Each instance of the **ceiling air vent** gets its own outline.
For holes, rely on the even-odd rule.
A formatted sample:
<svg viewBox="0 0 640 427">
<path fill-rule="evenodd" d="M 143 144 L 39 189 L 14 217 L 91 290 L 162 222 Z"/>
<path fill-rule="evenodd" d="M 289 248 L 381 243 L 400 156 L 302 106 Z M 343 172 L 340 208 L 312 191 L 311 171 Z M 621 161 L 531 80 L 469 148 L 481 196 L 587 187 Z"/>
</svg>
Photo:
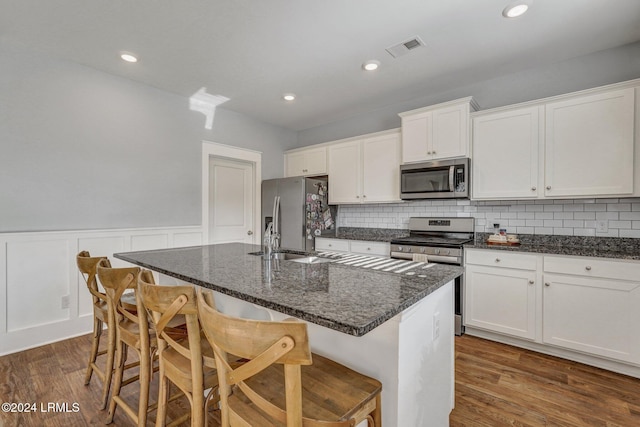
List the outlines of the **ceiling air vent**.
<svg viewBox="0 0 640 427">
<path fill-rule="evenodd" d="M 386 50 L 389 54 L 395 58 L 406 54 L 413 50 L 425 45 L 423 41 L 417 36 L 400 43 L 390 47 L 386 48 Z"/>
</svg>

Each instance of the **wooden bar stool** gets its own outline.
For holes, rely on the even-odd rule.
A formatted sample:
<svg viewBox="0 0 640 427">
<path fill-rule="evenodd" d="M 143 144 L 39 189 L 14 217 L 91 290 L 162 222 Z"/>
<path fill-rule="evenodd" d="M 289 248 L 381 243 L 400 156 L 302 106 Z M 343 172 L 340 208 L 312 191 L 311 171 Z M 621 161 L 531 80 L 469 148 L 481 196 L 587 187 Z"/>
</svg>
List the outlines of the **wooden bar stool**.
<svg viewBox="0 0 640 427">
<path fill-rule="evenodd" d="M 352 427 L 366 419 L 370 427 L 381 427 L 381 383 L 375 379 L 365 376 L 331 360 L 311 353 L 309 343 L 306 323 L 294 320 L 278 322 L 250 320 L 231 317 L 217 311 L 212 303 L 205 298 L 203 292 L 198 289 L 198 308 L 201 325 L 214 351 L 218 372 L 220 394 L 222 427 L 237 426 L 336 427 Z M 235 369 L 227 359 L 229 353 L 250 360 L 243 365 Z"/>
<path fill-rule="evenodd" d="M 108 314 L 108 307 L 106 294 L 100 291 L 96 274 L 96 269 L 99 262 L 107 257 L 92 257 L 88 251 L 82 251 L 77 254 L 76 259 L 78 268 L 86 283 L 88 289 L 92 296 L 93 312 L 93 327 L 92 346 L 85 377 L 85 385 L 89 384 L 94 371 L 102 381 L 103 385 L 101 410 L 106 408 L 112 378 L 116 343 L 116 330 L 110 326 L 113 324 Z M 107 344 L 105 350 L 99 351 L 100 342 L 104 326 L 107 326 Z M 127 297 L 124 302 L 124 306 L 128 309 L 135 310 L 135 299 Z M 106 355 L 105 367 L 103 371 L 96 363 L 97 357 L 102 355 Z"/>
<path fill-rule="evenodd" d="M 144 270 L 138 274 L 138 294 L 144 306 L 150 313 L 155 327 L 158 344 L 159 368 L 159 391 L 156 427 L 165 426 L 168 395 L 169 381 L 177 386 L 188 398 L 191 408 L 190 413 L 171 423 L 172 426 L 191 418 L 191 426 L 201 426 L 206 425 L 205 409 L 207 403 L 217 403 L 217 378 L 213 356 L 213 352 L 206 339 L 202 336 L 198 316 L 195 291 L 192 286 L 161 286 L 153 284 L 151 272 Z M 178 315 L 184 315 L 186 323 L 187 335 L 185 339 L 176 338 L 167 326 Z M 207 398 L 204 392 L 210 388 Z"/>
<path fill-rule="evenodd" d="M 135 294 L 137 287 L 137 276 L 140 271 L 140 267 L 120 268 L 112 268 L 107 259 L 101 259 L 97 266 L 97 276 L 106 290 L 109 313 L 111 318 L 115 319 L 116 341 L 116 365 L 114 384 L 106 424 L 112 423 L 116 408 L 121 407 L 128 416 L 139 426 L 146 426 L 148 411 L 155 409 L 155 405 L 149 406 L 149 388 L 153 370 L 153 359 L 157 346 L 155 335 L 149 328 L 146 312 L 138 297 L 136 311 L 132 312 L 123 306 L 121 299 L 127 289 L 133 289 Z M 122 387 L 139 380 L 138 408 L 133 409 L 120 395 Z M 139 374 L 123 381 L 124 370 L 139 365 Z M 125 365 L 129 348 L 135 350 L 138 356 L 139 362 Z"/>
</svg>

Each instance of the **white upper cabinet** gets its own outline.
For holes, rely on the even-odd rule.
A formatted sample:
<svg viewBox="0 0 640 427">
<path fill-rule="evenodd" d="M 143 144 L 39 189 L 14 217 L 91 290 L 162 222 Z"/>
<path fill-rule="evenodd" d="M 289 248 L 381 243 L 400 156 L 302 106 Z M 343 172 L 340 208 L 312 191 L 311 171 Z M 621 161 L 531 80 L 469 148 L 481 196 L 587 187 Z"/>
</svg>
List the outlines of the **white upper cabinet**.
<svg viewBox="0 0 640 427">
<path fill-rule="evenodd" d="M 323 175 L 327 174 L 327 146 L 317 147 L 292 151 L 285 153 L 285 177 L 298 176 L 306 176 Z"/>
<path fill-rule="evenodd" d="M 472 199 L 500 199 L 555 198 L 631 195 L 640 190 L 634 187 L 634 161 L 638 154 L 635 150 L 634 121 L 637 114 L 635 110 L 635 87 L 621 89 L 592 91 L 587 94 L 576 94 L 556 98 L 552 101 L 503 108 L 473 115 L 472 166 Z"/>
<path fill-rule="evenodd" d="M 328 151 L 329 163 L 329 200 L 330 204 L 389 202 L 399 200 L 399 180 L 400 136 L 399 132 L 394 131 L 354 139 L 329 145 Z"/>
<path fill-rule="evenodd" d="M 545 196 L 581 196 L 629 194 L 633 192 L 634 130 L 634 88 L 629 88 L 594 95 L 578 97 L 546 104 L 545 183 Z"/>
<path fill-rule="evenodd" d="M 471 110 L 475 111 L 476 105 L 471 97 L 405 112 L 399 114 L 402 120 L 402 162 L 407 163 L 456 157 L 468 156 L 469 143 L 469 115 Z"/>
<path fill-rule="evenodd" d="M 393 134 L 380 136 L 363 139 L 362 148 L 363 175 L 362 180 L 363 202 L 375 202 L 398 201 L 400 198 L 399 192 L 400 188 L 399 176 L 400 154 L 400 136 L 397 132 Z"/>
<path fill-rule="evenodd" d="M 536 198 L 539 193 L 538 184 L 539 130 L 542 107 L 534 106 L 484 115 L 473 119 L 472 178 L 472 198 L 479 199 L 504 198 Z"/>
<path fill-rule="evenodd" d="M 350 142 L 346 142 L 329 146 L 329 204 L 348 203 L 360 203 L 360 198 L 362 191 L 362 177 L 361 140 L 355 140 Z"/>
</svg>

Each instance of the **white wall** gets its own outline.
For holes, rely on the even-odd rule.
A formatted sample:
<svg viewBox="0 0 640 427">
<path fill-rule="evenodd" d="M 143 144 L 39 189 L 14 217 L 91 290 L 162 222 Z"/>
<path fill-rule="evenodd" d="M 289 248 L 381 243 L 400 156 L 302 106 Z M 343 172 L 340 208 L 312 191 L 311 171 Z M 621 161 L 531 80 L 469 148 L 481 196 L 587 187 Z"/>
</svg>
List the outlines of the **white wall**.
<svg viewBox="0 0 640 427">
<path fill-rule="evenodd" d="M 295 146 L 295 132 L 257 121 L 237 113 L 219 108 L 216 114 L 213 130 L 204 129 L 204 115 L 189 110 L 189 99 L 73 63 L 58 60 L 32 53 L 6 50 L 0 50 L 2 69 L 0 76 L 0 232 L 198 225 L 201 221 L 201 142 L 205 140 L 263 151 L 263 179 L 282 176 L 284 150 Z"/>
<path fill-rule="evenodd" d="M 298 143 L 299 147 L 400 127 L 401 123 L 398 113 L 463 97 L 472 96 L 479 104 L 481 110 L 533 100 L 633 79 L 640 77 L 640 41 L 632 44 L 566 60 L 553 64 L 470 84 L 464 84 L 453 90 L 443 91 L 435 89 L 429 89 L 428 94 L 415 97 L 371 112 L 298 132 Z M 438 88 L 438 82 L 427 81 L 424 87 L 415 87 L 415 94 L 425 94 L 425 88 Z M 454 75 L 442 77 L 444 84 L 456 80 Z"/>
<path fill-rule="evenodd" d="M 197 245 L 202 244 L 202 228 L 197 227 L 169 227 L 105 230 L 12 233 L 0 233 L 0 314 L 0 356 L 6 354 L 87 333 L 92 330 L 93 316 L 91 296 L 82 277 L 78 272 L 75 257 L 80 250 L 88 250 L 94 256 L 108 256 L 114 267 L 130 266 L 126 262 L 113 258 L 114 253 L 140 250 Z M 68 301 L 68 306 L 63 305 L 63 298 Z"/>
</svg>

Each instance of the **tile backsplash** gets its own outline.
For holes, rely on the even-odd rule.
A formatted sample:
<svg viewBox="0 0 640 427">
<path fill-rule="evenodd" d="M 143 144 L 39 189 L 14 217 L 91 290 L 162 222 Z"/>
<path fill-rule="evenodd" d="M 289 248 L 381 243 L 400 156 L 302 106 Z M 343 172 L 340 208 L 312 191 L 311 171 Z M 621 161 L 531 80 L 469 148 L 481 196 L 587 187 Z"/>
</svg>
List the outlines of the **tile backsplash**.
<svg viewBox="0 0 640 427">
<path fill-rule="evenodd" d="M 493 223 L 499 223 L 501 228 L 506 228 L 508 233 L 519 234 L 533 234 L 640 238 L 640 198 L 621 198 L 617 199 L 532 200 L 508 201 L 434 200 L 425 200 L 388 204 L 352 205 L 340 205 L 338 213 L 338 227 L 355 227 L 408 229 L 408 218 L 415 216 L 427 217 L 432 216 L 476 217 L 476 232 L 493 232 Z"/>
</svg>

